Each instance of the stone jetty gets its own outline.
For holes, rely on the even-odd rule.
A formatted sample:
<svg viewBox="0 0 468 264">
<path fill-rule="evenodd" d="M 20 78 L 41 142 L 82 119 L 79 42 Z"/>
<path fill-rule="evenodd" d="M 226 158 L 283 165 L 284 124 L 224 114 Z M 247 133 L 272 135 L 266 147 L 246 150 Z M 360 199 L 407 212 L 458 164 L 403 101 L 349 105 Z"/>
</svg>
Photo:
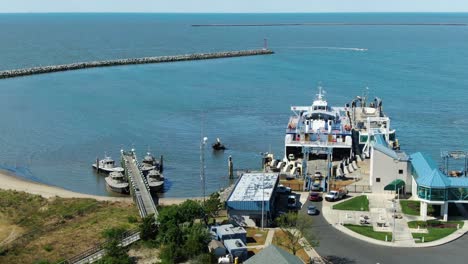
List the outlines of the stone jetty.
<svg viewBox="0 0 468 264">
<path fill-rule="evenodd" d="M 179 55 L 167 56 L 149 57 L 137 58 L 121 59 L 100 61 L 82 62 L 67 64 L 46 66 L 0 71 L 0 79 L 11 78 L 30 75 L 48 73 L 81 69 L 99 67 L 105 67 L 123 65 L 139 64 L 160 63 L 175 62 L 197 60 L 202 60 L 224 58 L 261 55 L 273 54 L 274 52 L 268 49 L 257 49 L 253 50 L 231 51 L 208 53 L 202 53 Z"/>
<path fill-rule="evenodd" d="M 285 26 L 468 26 L 468 23 L 309 23 L 269 23 L 247 24 L 192 24 L 191 27 L 262 27 Z"/>
</svg>

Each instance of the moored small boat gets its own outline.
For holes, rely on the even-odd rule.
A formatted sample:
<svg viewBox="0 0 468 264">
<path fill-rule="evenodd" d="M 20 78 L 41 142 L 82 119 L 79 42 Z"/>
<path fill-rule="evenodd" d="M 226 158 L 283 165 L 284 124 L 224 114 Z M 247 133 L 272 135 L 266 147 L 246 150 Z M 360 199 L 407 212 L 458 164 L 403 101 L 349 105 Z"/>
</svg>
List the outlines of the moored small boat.
<svg viewBox="0 0 468 264">
<path fill-rule="evenodd" d="M 141 163 L 141 168 L 142 172 L 146 174 L 147 173 L 152 170 L 157 169 L 155 170 L 161 171 L 161 167 L 162 157 L 161 155 L 161 161 L 156 160 L 154 156 L 149 152 L 147 152 L 147 154 L 143 159 Z"/>
<path fill-rule="evenodd" d="M 215 150 L 225 150 L 226 148 L 221 142 L 219 138 L 217 138 L 217 140 L 213 145 L 212 143 L 212 148 Z"/>
<path fill-rule="evenodd" d="M 111 157 L 107 156 L 105 156 L 104 159 L 100 160 L 98 159 L 95 161 L 97 162 L 92 164 L 92 167 L 98 171 L 96 172 L 103 172 L 107 173 L 116 172 L 121 172 L 121 173 L 125 170 L 121 167 L 117 167 L 115 166 L 115 162 Z"/>
<path fill-rule="evenodd" d="M 129 184 L 126 180 L 124 175 L 120 172 L 112 171 L 105 179 L 107 187 L 111 190 L 118 193 L 128 193 L 129 191 Z"/>
<path fill-rule="evenodd" d="M 164 183 L 164 177 L 160 171 L 156 169 L 153 169 L 149 171 L 146 178 L 151 191 L 160 191 L 163 189 Z"/>
</svg>

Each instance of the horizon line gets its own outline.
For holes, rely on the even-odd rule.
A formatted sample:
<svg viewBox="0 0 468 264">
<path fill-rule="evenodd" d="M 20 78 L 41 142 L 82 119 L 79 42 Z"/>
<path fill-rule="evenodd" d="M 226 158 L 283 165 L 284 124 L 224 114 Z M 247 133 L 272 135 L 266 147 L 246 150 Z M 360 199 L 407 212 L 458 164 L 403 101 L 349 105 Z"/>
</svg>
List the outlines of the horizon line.
<svg viewBox="0 0 468 264">
<path fill-rule="evenodd" d="M 300 12 L 290 12 L 286 11 L 280 12 L 196 12 L 174 11 L 160 11 L 156 12 L 138 11 L 113 11 L 109 12 L 103 11 L 61 11 L 41 12 L 43 11 L 33 12 L 24 11 L 16 12 L 0 12 L 0 14 L 468 14 L 468 10 L 466 11 L 322 11 Z"/>
</svg>

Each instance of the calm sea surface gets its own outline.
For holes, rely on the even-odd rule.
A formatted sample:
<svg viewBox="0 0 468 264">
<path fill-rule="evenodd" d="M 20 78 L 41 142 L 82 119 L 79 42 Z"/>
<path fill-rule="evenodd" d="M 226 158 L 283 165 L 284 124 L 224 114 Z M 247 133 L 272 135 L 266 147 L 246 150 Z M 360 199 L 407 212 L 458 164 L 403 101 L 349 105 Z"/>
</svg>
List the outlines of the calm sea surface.
<svg viewBox="0 0 468 264">
<path fill-rule="evenodd" d="M 319 82 L 325 87 L 329 104 L 342 106 L 369 87 L 369 95 L 383 97 L 384 109 L 391 117 L 404 150 L 410 153 L 422 150 L 437 159 L 441 149 L 468 149 L 468 26 L 294 26 L 272 27 L 191 27 L 191 24 L 212 23 L 277 23 L 300 22 L 425 23 L 468 23 L 468 14 L 279 14 L 215 15 L 209 14 L 187 15 L 163 14 L 16 14 L 0 16 L 0 70 L 81 61 L 257 48 L 262 46 L 265 37 L 276 55 L 201 61 L 91 69 L 0 80 L 0 165 L 27 178 L 79 192 L 106 195 L 104 177 L 93 173 L 91 163 L 106 152 L 118 161 L 120 148 L 135 148 L 141 156 L 149 149 L 156 155 L 164 154 L 168 181 L 166 197 L 200 196 L 200 140 L 202 127 L 211 144 L 219 136 L 230 148 L 220 155 L 206 149 L 207 185 L 208 193 L 226 185 L 227 159 L 231 154 L 236 168 L 257 168 L 260 164 L 260 152 L 271 150 L 278 156 L 283 156 L 284 133 L 291 106 L 311 104 Z"/>
</svg>

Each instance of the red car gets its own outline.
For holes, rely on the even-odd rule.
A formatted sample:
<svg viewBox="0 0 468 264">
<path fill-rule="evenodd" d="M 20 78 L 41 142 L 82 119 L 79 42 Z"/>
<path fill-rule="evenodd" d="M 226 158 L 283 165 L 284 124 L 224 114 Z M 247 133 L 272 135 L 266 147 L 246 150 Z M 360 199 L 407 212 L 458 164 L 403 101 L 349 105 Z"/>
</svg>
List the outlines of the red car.
<svg viewBox="0 0 468 264">
<path fill-rule="evenodd" d="M 322 201 L 322 197 L 320 193 L 316 192 L 311 192 L 309 196 L 309 200 L 312 201 Z"/>
</svg>

